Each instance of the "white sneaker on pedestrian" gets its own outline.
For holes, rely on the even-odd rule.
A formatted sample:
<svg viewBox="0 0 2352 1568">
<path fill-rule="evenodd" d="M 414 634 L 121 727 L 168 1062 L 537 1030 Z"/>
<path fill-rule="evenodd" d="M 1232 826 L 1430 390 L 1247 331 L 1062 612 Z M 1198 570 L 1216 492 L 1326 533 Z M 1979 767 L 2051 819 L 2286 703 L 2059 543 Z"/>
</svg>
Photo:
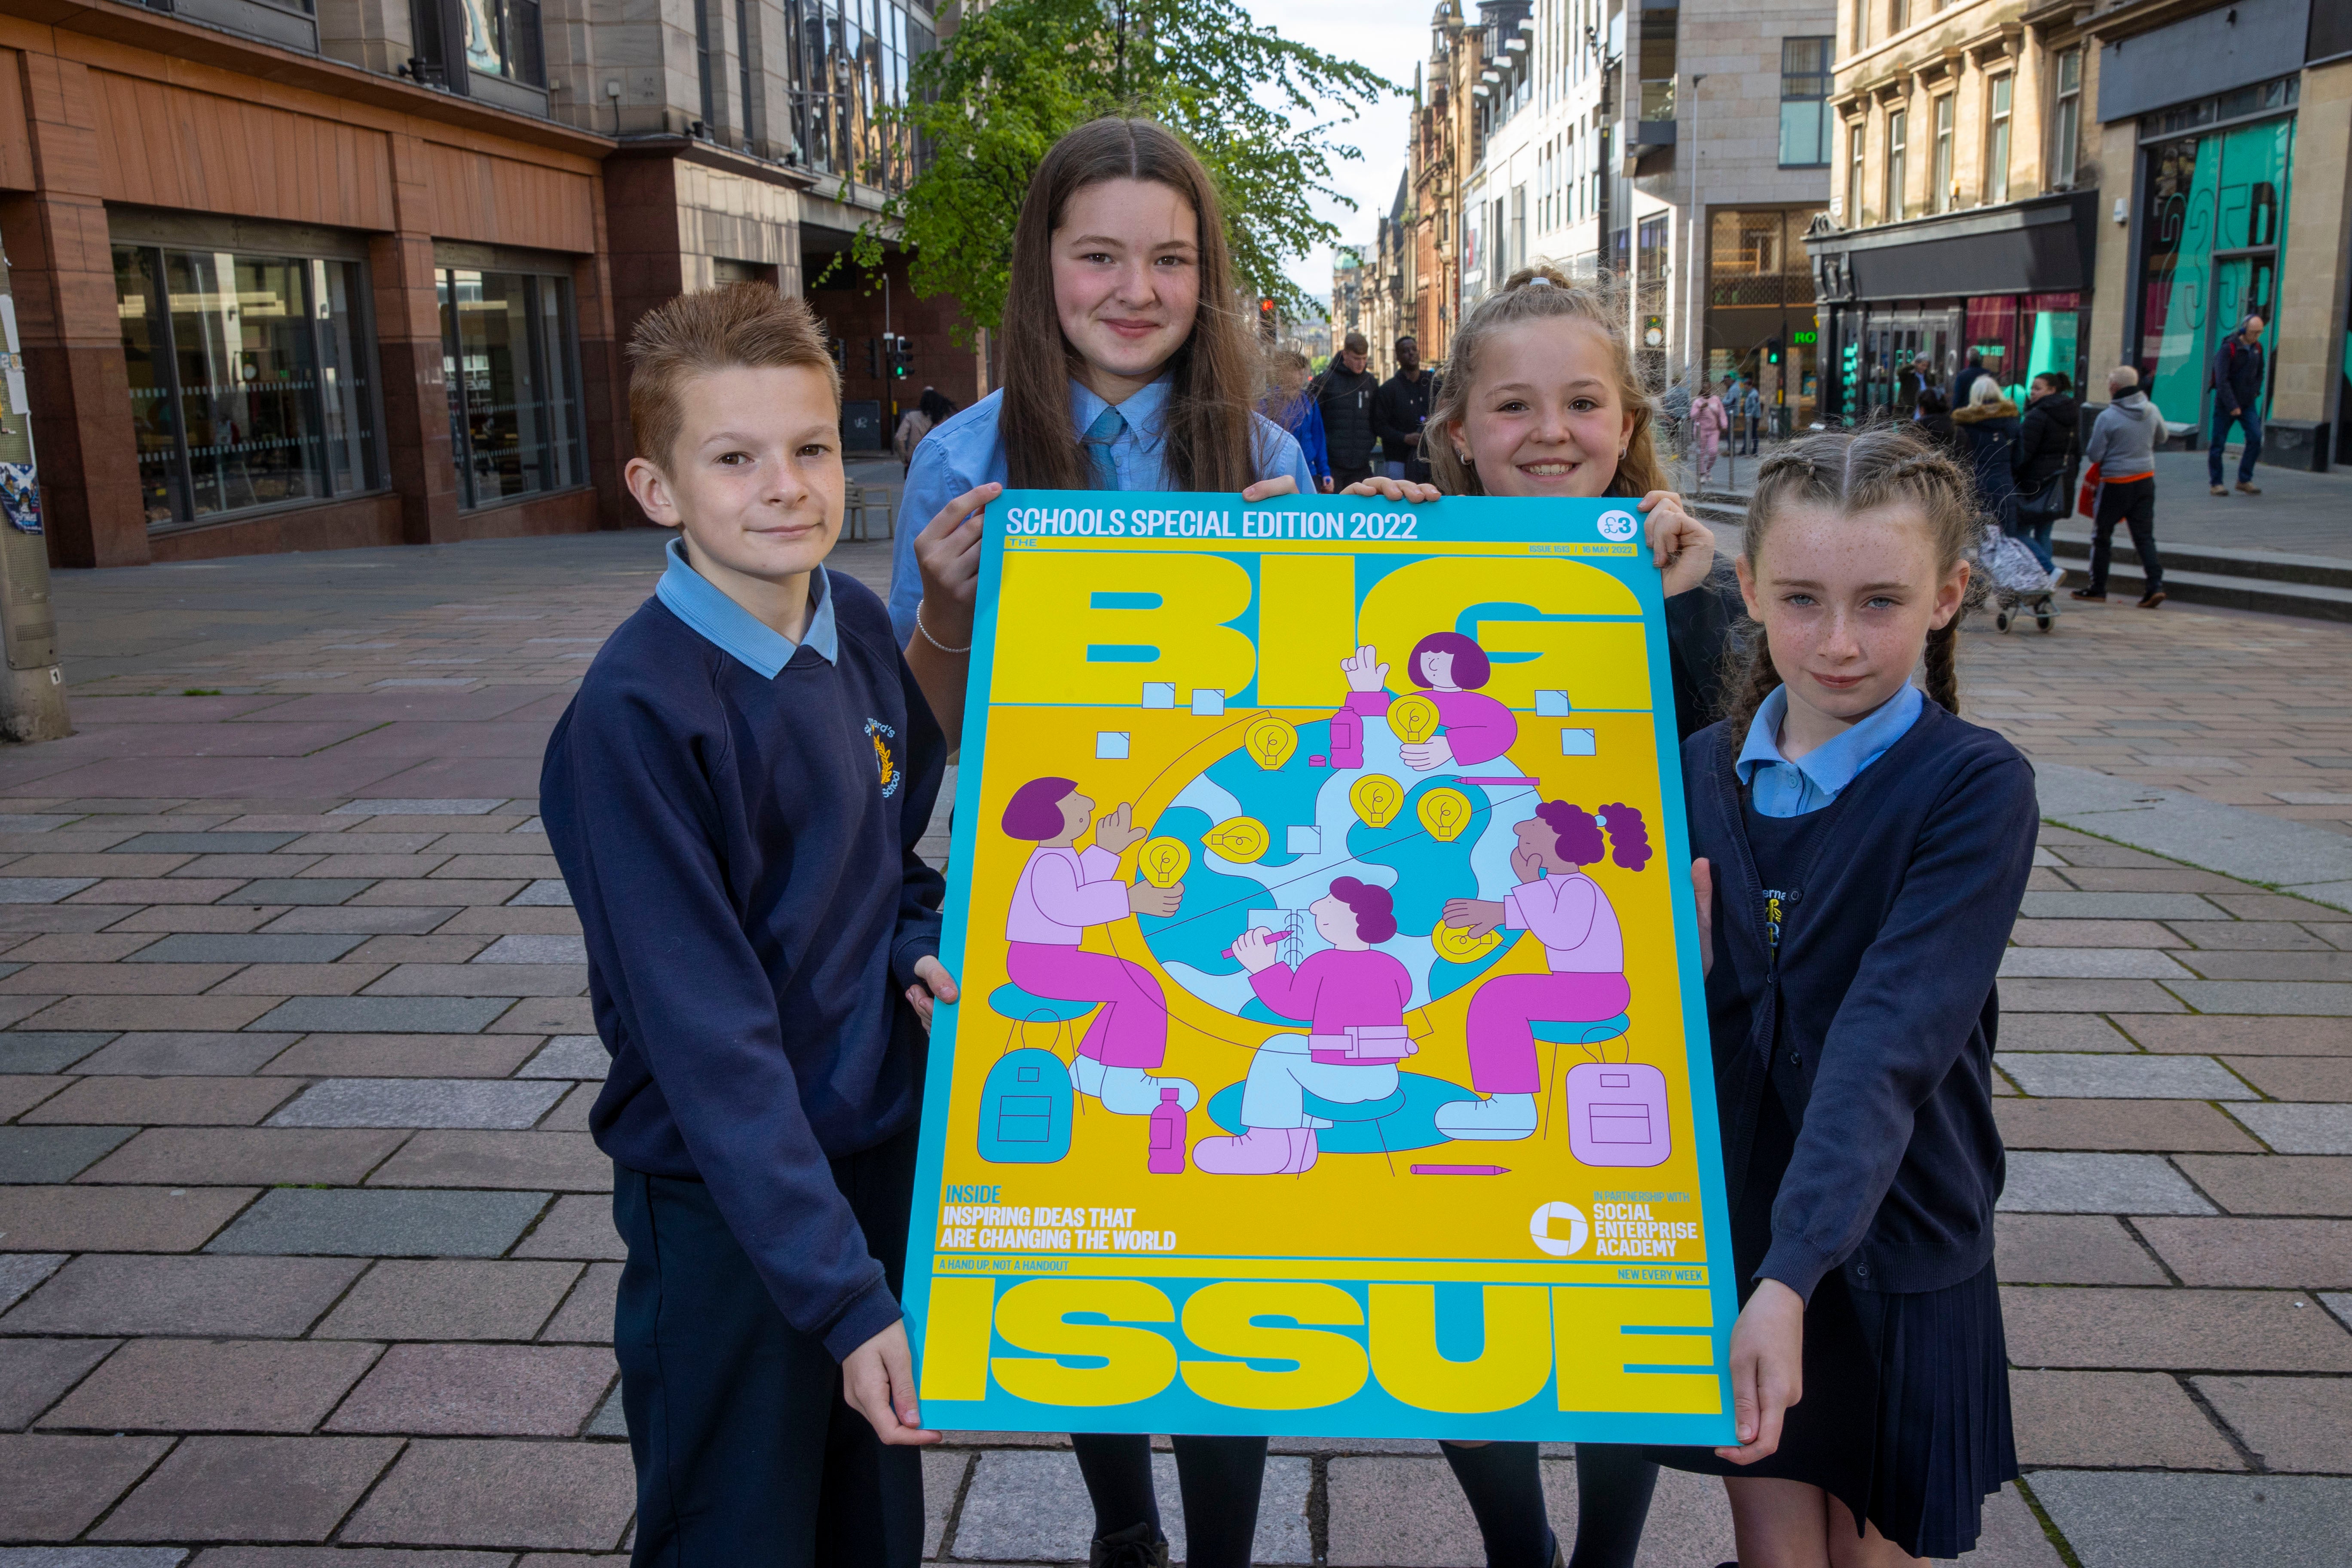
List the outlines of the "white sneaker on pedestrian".
<svg viewBox="0 0 2352 1568">
<path fill-rule="evenodd" d="M 1188 1112 L 1199 1103 L 1198 1087 L 1182 1079 L 1156 1077 L 1139 1068 L 1111 1067 L 1082 1055 L 1073 1060 L 1070 1070 L 1073 1084 L 1078 1092 L 1098 1099 L 1106 1110 L 1120 1115 L 1148 1116 L 1161 1104 L 1160 1089 L 1171 1087 L 1179 1090 L 1179 1103 Z"/>
<path fill-rule="evenodd" d="M 2049 585 L 2053 592 L 2063 585 L 2066 574 L 2064 569 L 2053 566 L 2049 575 Z"/>
<path fill-rule="evenodd" d="M 1437 1108 L 1433 1118 L 1438 1130 L 1457 1140 L 1511 1141 L 1527 1138 L 1536 1131 L 1538 1121 L 1535 1095 L 1530 1094 L 1498 1094 L 1481 1100 L 1450 1101 Z"/>
</svg>

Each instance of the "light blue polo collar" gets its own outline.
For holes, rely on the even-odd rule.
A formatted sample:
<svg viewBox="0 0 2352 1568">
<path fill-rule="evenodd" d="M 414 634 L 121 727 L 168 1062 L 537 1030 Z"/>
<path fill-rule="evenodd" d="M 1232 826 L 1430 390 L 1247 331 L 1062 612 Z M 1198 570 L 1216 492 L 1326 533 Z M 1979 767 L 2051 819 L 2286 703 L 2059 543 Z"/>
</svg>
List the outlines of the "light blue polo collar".
<svg viewBox="0 0 2352 1568">
<path fill-rule="evenodd" d="M 838 662 L 835 609 L 825 569 L 821 563 L 811 570 L 809 590 L 812 610 L 804 637 L 798 644 L 772 629 L 700 575 L 688 563 L 682 537 L 673 537 L 666 545 L 668 564 L 656 589 L 658 599 L 698 635 L 765 679 L 772 679 L 804 645 L 830 664 Z"/>
<path fill-rule="evenodd" d="M 1075 377 L 1069 381 L 1073 426 L 1080 433 L 1088 430 L 1106 408 L 1117 407 L 1134 443 L 1140 448 L 1151 448 L 1160 441 L 1166 411 L 1172 394 L 1172 374 L 1162 374 L 1118 405 L 1112 405 Z"/>
<path fill-rule="evenodd" d="M 1903 737 L 1920 717 L 1925 700 L 1920 689 L 1908 684 L 1870 715 L 1829 742 L 1791 763 L 1783 756 L 1776 741 L 1790 700 L 1785 688 L 1776 688 L 1758 709 L 1735 766 L 1741 783 L 1752 784 L 1751 802 L 1761 816 L 1782 817 L 1803 815 L 1828 805 L 1863 772 Z"/>
</svg>

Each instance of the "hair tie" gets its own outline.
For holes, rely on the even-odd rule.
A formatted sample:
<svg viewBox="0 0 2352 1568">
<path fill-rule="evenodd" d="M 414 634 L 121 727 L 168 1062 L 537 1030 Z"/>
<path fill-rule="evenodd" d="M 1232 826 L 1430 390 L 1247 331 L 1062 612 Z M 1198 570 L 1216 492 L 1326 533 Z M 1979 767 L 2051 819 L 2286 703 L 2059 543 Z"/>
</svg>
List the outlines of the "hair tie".
<svg viewBox="0 0 2352 1568">
<path fill-rule="evenodd" d="M 1553 287 L 1552 280 L 1548 277 L 1539 274 L 1530 278 L 1522 287 Z"/>
</svg>

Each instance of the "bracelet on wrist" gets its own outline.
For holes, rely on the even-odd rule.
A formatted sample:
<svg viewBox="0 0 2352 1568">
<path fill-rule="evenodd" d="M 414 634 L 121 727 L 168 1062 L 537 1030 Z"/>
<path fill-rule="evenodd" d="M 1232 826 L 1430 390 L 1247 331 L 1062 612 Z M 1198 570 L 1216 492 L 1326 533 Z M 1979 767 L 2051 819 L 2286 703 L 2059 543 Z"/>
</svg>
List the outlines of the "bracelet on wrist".
<svg viewBox="0 0 2352 1568">
<path fill-rule="evenodd" d="M 969 643 L 960 647 L 950 647 L 942 643 L 929 632 L 922 618 L 922 602 L 919 601 L 915 613 L 915 619 L 918 630 L 923 638 L 940 652 L 951 655 L 968 654 L 971 649 L 972 645 Z"/>
</svg>

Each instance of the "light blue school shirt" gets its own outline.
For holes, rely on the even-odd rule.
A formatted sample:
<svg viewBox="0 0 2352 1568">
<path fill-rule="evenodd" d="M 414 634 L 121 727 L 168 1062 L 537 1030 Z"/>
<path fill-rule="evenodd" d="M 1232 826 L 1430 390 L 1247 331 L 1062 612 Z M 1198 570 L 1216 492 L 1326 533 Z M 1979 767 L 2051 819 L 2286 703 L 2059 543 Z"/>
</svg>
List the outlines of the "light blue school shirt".
<svg viewBox="0 0 2352 1568">
<path fill-rule="evenodd" d="M 894 631 L 902 647 L 915 633 L 915 613 L 921 597 L 921 581 L 913 552 L 914 537 L 950 502 L 981 484 L 1008 480 L 1008 463 L 999 428 L 1002 392 L 993 393 L 935 427 L 916 448 L 896 518 L 893 564 L 888 606 Z M 1118 491 L 1145 492 L 1169 490 L 1163 426 L 1173 379 L 1163 375 L 1117 405 L 1125 426 L 1106 449 Z M 1252 415 L 1257 478 L 1293 477 L 1301 495 L 1316 494 L 1318 487 L 1295 437 L 1262 415 Z M 1110 405 L 1074 378 L 1069 384 L 1073 427 L 1083 435 Z"/>
<path fill-rule="evenodd" d="M 1763 701 L 1752 721 L 1735 768 L 1740 782 L 1750 786 L 1752 805 L 1760 816 L 1778 818 L 1801 816 L 1827 806 L 1858 776 L 1906 734 L 1920 716 L 1925 700 L 1923 691 L 1906 682 L 1900 691 L 1866 718 L 1822 746 L 1791 762 L 1784 758 L 1776 741 L 1789 704 L 1785 687 L 1776 688 Z"/>
<path fill-rule="evenodd" d="M 665 545 L 668 563 L 657 584 L 656 596 L 693 631 L 765 679 L 773 679 L 803 645 L 809 647 L 828 663 L 837 663 L 837 634 L 835 605 L 824 566 L 818 564 L 811 570 L 809 587 L 811 612 L 803 639 L 797 643 L 772 629 L 694 570 L 684 552 L 682 537 L 674 537 Z"/>
</svg>

